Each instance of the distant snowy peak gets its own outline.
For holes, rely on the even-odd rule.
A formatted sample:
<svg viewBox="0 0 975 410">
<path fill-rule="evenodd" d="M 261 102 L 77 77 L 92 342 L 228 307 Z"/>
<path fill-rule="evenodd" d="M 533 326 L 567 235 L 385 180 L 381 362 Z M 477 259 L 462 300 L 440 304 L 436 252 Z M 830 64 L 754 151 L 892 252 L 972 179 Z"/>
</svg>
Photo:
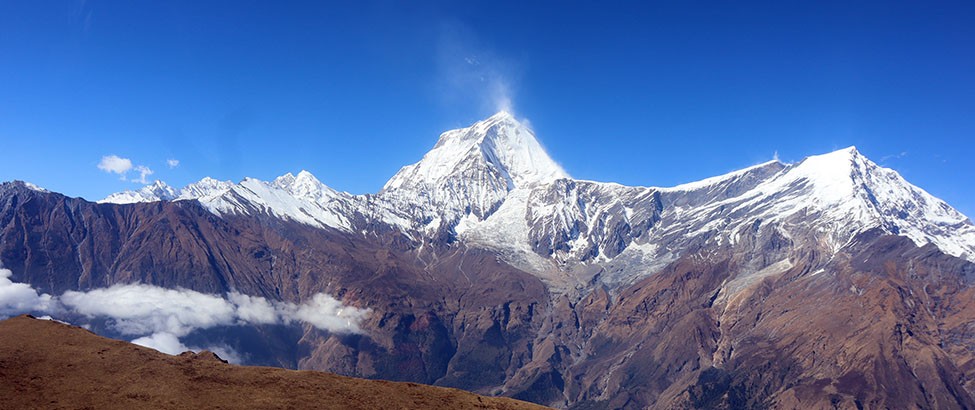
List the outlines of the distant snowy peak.
<svg viewBox="0 0 975 410">
<path fill-rule="evenodd" d="M 318 202 L 327 201 L 342 195 L 319 181 L 314 175 L 307 171 L 303 170 L 296 175 L 288 173 L 277 178 L 272 182 L 274 186 L 288 192 L 296 197 L 314 202 Z"/>
<path fill-rule="evenodd" d="M 295 175 L 289 173 L 281 176 L 270 182 L 247 178 L 238 184 L 228 181 L 222 181 L 207 177 L 178 191 L 160 181 L 136 190 L 113 194 L 98 202 L 122 204 L 142 202 L 197 200 L 205 207 L 217 215 L 232 214 L 265 214 L 315 226 L 335 228 L 347 230 L 351 229 L 350 216 L 363 210 L 356 209 L 356 198 L 346 193 L 340 193 L 328 187 L 307 171 L 302 171 Z"/>
<path fill-rule="evenodd" d="M 179 199 L 198 199 L 216 196 L 224 193 L 231 189 L 235 184 L 231 181 L 221 181 L 208 177 L 206 177 L 195 183 L 190 184 L 180 190 Z"/>
<path fill-rule="evenodd" d="M 502 111 L 485 120 L 476 123 L 469 127 L 445 132 L 440 137 L 436 145 L 418 163 L 405 167 L 388 181 L 383 190 L 413 187 L 420 185 L 439 187 L 448 184 L 450 180 L 471 175 L 473 168 L 481 167 L 495 172 L 509 188 L 525 187 L 570 177 L 557 163 L 550 158 L 536 138 L 535 133 L 510 114 Z"/>
<path fill-rule="evenodd" d="M 222 194 L 200 199 L 200 202 L 212 212 L 219 215 L 231 214 L 246 215 L 262 214 L 290 220 L 313 226 L 351 230 L 352 225 L 350 220 L 354 199 L 351 195 L 340 194 L 324 185 L 308 172 L 303 171 L 296 176 L 289 173 L 268 182 L 252 178 L 246 178 Z"/>
<path fill-rule="evenodd" d="M 811 156 L 796 164 L 789 166 L 778 176 L 755 189 L 767 193 L 802 193 L 801 198 L 797 197 L 792 206 L 814 206 L 832 214 L 853 217 L 865 222 L 874 221 L 888 222 L 892 228 L 905 221 L 923 221 L 934 225 L 951 226 L 969 223 L 968 218 L 952 208 L 943 201 L 929 194 L 922 189 L 911 184 L 895 171 L 878 165 L 864 156 L 854 146 L 823 155 Z"/>
<path fill-rule="evenodd" d="M 177 192 L 163 181 L 156 180 L 155 182 L 137 190 L 129 190 L 112 194 L 97 202 L 102 203 L 107 203 L 124 204 L 144 202 L 153 202 L 167 200 L 174 200 L 177 196 Z"/>
<path fill-rule="evenodd" d="M 756 221 L 766 224 L 782 224 L 816 232 L 828 233 L 830 243 L 835 247 L 841 247 L 857 233 L 871 228 L 880 228 L 889 233 L 908 237 L 919 245 L 933 243 L 946 253 L 975 261 L 975 228 L 968 218 L 944 202 L 908 182 L 895 171 L 881 167 L 864 156 L 854 146 L 825 154 L 807 157 L 803 161 L 783 167 L 780 171 L 742 193 L 712 200 L 685 211 L 682 219 L 696 221 L 712 221 L 694 228 L 698 233 L 716 229 L 727 232 Z"/>
<path fill-rule="evenodd" d="M 231 181 L 221 181 L 206 177 L 201 180 L 189 185 L 178 191 L 162 181 L 158 180 L 137 190 L 129 190 L 112 194 L 97 202 L 104 203 L 126 204 L 133 203 L 197 199 L 217 195 L 227 191 L 234 185 Z"/>
</svg>

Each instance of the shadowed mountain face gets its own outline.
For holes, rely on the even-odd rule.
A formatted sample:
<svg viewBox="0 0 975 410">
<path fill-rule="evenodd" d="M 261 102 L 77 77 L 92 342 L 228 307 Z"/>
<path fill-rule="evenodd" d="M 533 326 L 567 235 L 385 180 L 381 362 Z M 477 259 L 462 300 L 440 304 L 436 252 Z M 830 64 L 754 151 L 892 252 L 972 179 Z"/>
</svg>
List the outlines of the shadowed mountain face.
<svg viewBox="0 0 975 410">
<path fill-rule="evenodd" d="M 206 180 L 158 199 L 155 188 L 113 196 L 125 204 L 88 202 L 16 183 L 0 184 L 0 259 L 12 285 L 28 286 L 65 306 L 35 311 L 90 325 L 101 333 L 130 339 L 151 334 L 124 311 L 93 312 L 69 303 L 83 293 L 134 282 L 191 294 L 194 300 L 235 300 L 228 316 L 178 327 L 200 311 L 192 306 L 152 323 L 188 346 L 224 346 L 240 354 L 245 363 L 331 371 L 346 375 L 437 384 L 566 408 L 975 408 L 975 285 L 975 226 L 957 211 L 851 148 L 789 164 L 770 162 L 715 178 L 671 188 L 637 187 L 570 179 L 541 149 L 530 130 L 503 113 L 471 127 L 444 133 L 433 151 L 416 164 L 404 167 L 379 194 L 356 196 L 331 190 L 305 171 L 266 182 L 249 179 L 237 184 Z M 334 299 L 331 310 L 307 304 L 324 295 Z M 342 317 L 343 309 L 366 313 Z M 350 322 L 333 326 L 332 316 Z"/>
<path fill-rule="evenodd" d="M 86 290 L 116 283 L 134 282 L 220 294 L 233 290 L 274 300 L 297 301 L 323 291 L 355 306 L 374 309 L 363 325 L 369 336 L 329 334 L 308 326 L 298 330 L 298 335 L 275 342 L 283 347 L 249 353 L 253 363 L 325 370 L 370 377 L 441 384 L 482 391 L 501 383 L 508 368 L 527 360 L 530 345 L 538 326 L 535 313 L 549 303 L 544 286 L 538 278 L 499 262 L 494 255 L 481 250 L 445 249 L 432 261 L 423 260 L 429 255 L 398 249 L 395 240 L 356 237 L 273 218 L 216 218 L 194 202 L 165 202 L 119 206 L 99 204 L 23 189 L 10 184 L 3 187 L 5 229 L 0 254 L 10 262 L 3 265 L 14 272 L 31 272 L 15 278 L 54 296 L 68 290 Z M 263 329 L 276 339 L 281 329 Z"/>
<path fill-rule="evenodd" d="M 263 367 L 249 367 L 230 365 L 211 352 L 185 353 L 174 357 L 146 348 L 100 337 L 83 329 L 55 322 L 21 316 L 0 322 L 0 405 L 4 409 L 32 408 L 84 408 L 117 409 L 150 408 L 185 409 L 215 408 L 256 409 L 282 408 L 295 409 L 361 409 L 394 408 L 438 409 L 449 408 L 508 409 L 543 409 L 543 407 L 510 399 L 482 397 L 463 391 L 414 384 L 364 380 L 317 372 L 303 372 Z"/>
</svg>

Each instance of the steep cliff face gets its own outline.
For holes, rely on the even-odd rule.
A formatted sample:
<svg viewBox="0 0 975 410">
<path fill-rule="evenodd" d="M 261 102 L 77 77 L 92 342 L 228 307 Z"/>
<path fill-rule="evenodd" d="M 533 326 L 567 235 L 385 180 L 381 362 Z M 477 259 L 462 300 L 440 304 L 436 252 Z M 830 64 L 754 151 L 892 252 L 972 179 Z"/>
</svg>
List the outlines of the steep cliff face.
<svg viewBox="0 0 975 410">
<path fill-rule="evenodd" d="M 403 168 L 377 195 L 353 195 L 333 190 L 305 171 L 266 182 L 249 178 L 235 185 L 210 179 L 156 198 L 153 188 L 92 203 L 18 183 L 0 184 L 0 259 L 12 283 L 20 282 L 50 296 L 135 283 L 233 299 L 247 296 L 302 320 L 260 319 L 236 304 L 236 317 L 178 334 L 186 344 L 230 346 L 251 363 L 333 371 L 341 374 L 438 384 L 569 408 L 899 407 L 972 407 L 975 382 L 974 228 L 966 217 L 889 170 L 876 165 L 852 147 L 791 164 L 773 161 L 702 181 L 669 188 L 639 187 L 572 179 L 545 154 L 531 130 L 504 112 L 470 127 L 447 132 L 420 162 Z M 335 299 L 334 306 L 364 312 L 352 332 L 336 331 L 295 310 L 324 294 Z M 68 310 L 58 313 L 111 334 L 113 318 Z"/>
</svg>

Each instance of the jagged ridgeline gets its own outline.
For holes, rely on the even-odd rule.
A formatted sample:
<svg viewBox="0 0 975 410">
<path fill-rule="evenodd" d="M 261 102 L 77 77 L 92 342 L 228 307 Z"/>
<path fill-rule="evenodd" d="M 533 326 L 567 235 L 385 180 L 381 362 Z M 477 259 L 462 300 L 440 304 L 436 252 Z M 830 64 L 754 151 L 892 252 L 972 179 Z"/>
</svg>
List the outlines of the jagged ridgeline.
<svg viewBox="0 0 975 410">
<path fill-rule="evenodd" d="M 466 128 L 445 132 L 420 162 L 402 168 L 377 194 L 353 195 L 328 188 L 307 171 L 267 181 L 222 182 L 207 178 L 177 191 L 161 182 L 94 203 L 49 192 L 20 182 L 0 186 L 0 256 L 11 286 L 29 284 L 35 297 L 49 296 L 48 310 L 118 337 L 167 337 L 184 346 L 223 346 L 237 353 L 243 362 L 332 371 L 340 374 L 443 385 L 565 408 L 868 407 L 973 408 L 975 297 L 975 228 L 966 217 L 889 169 L 878 166 L 852 147 L 790 164 L 774 161 L 677 187 L 635 187 L 574 179 L 547 155 L 532 130 L 504 112 Z M 203 320 L 179 310 L 124 316 L 120 311 L 92 310 L 85 302 L 114 288 L 170 300 L 205 300 L 229 313 Z M 182 327 L 155 327 L 157 317 L 176 318 Z"/>
</svg>

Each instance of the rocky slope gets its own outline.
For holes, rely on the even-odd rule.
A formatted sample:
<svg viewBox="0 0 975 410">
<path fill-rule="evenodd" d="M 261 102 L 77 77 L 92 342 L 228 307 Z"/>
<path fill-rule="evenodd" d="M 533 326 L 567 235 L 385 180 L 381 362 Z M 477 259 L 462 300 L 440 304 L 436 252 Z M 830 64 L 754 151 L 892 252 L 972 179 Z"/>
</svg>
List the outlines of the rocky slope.
<svg viewBox="0 0 975 410">
<path fill-rule="evenodd" d="M 543 409 L 543 407 L 509 399 L 478 396 L 464 391 L 415 384 L 355 379 L 327 373 L 295 371 L 263 367 L 247 367 L 228 364 L 211 352 L 191 353 L 171 356 L 127 343 L 103 338 L 83 329 L 51 321 L 22 316 L 0 321 L 0 407 L 7 409 L 49 408 L 150 409 L 189 409 L 212 408 L 257 409 L 365 409 L 388 408 L 437 409 Z"/>
<path fill-rule="evenodd" d="M 469 127 L 444 133 L 430 154 L 396 174 L 376 195 L 353 195 L 333 190 L 305 171 L 268 182 L 249 178 L 235 185 L 206 180 L 163 198 L 149 196 L 130 204 L 93 203 L 10 182 L 0 186 L 0 260 L 14 281 L 52 298 L 135 282 L 236 300 L 244 294 L 301 320 L 261 319 L 239 303 L 230 308 L 237 318 L 167 331 L 196 346 L 224 345 L 243 353 L 249 363 L 334 371 L 341 374 L 429 383 L 509 396 L 558 407 L 583 408 L 900 407 L 973 407 L 975 305 L 971 305 L 975 228 L 967 218 L 890 170 L 876 165 L 852 147 L 790 164 L 774 161 L 675 188 L 637 187 L 571 179 L 542 149 L 532 131 L 504 112 Z M 68 305 L 57 314 L 119 338 L 149 335 L 120 333 L 138 318 L 147 329 L 187 315 L 133 317 L 77 310 Z M 357 326 L 322 327 L 318 318 L 293 313 L 322 295 L 335 298 L 339 308 L 369 311 Z"/>
</svg>

